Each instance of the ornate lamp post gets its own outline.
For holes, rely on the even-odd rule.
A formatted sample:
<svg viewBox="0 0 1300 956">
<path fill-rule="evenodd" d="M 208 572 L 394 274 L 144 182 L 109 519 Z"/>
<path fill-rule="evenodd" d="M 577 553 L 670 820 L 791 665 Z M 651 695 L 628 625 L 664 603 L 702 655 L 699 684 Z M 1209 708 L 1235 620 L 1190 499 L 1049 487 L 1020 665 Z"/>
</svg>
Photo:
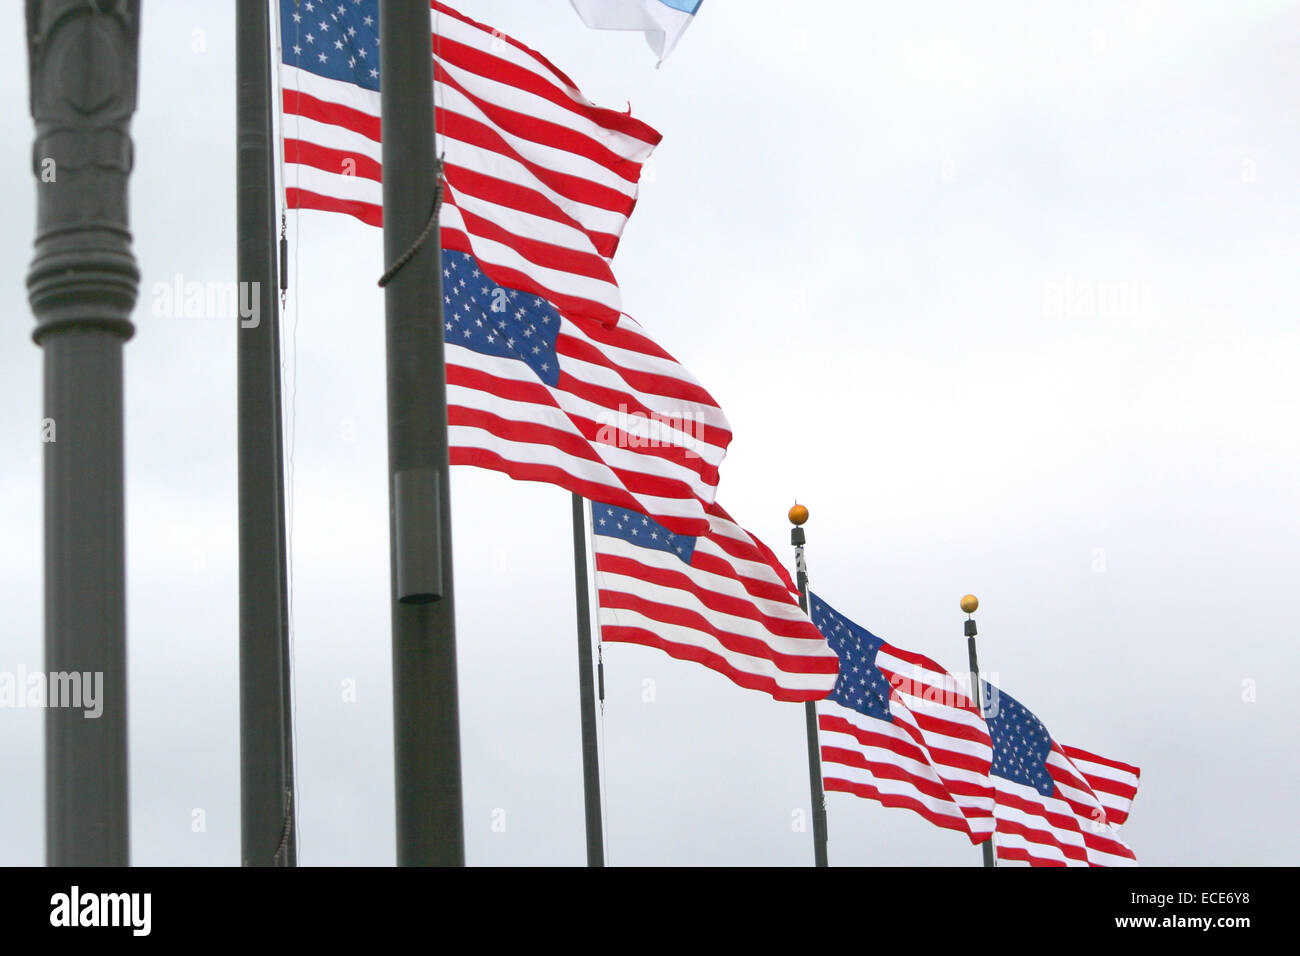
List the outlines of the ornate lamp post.
<svg viewBox="0 0 1300 956">
<path fill-rule="evenodd" d="M 44 415 L 53 424 L 53 439 L 44 445 L 45 529 L 45 668 L 49 675 L 81 675 L 61 683 L 71 689 L 88 680 L 101 682 L 103 714 L 91 719 L 77 701 L 48 700 L 46 716 L 46 861 L 52 865 L 126 865 L 129 861 L 127 775 L 122 345 L 134 333 L 130 318 L 140 281 L 128 231 L 127 186 L 133 158 L 128 126 L 136 104 L 139 0 L 28 0 L 26 8 L 32 114 L 37 127 L 32 162 L 38 185 L 38 218 L 34 258 L 28 276 L 29 299 L 36 319 L 34 338 L 44 355 Z"/>
</svg>

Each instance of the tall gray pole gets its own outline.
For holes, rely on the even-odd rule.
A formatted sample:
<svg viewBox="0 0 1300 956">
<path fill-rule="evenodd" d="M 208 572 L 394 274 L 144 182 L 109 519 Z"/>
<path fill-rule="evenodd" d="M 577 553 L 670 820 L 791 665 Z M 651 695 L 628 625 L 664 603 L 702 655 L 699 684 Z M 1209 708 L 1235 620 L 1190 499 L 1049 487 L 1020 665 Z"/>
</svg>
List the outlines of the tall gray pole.
<svg viewBox="0 0 1300 956">
<path fill-rule="evenodd" d="M 430 4 L 408 0 L 380 0 L 382 148 L 387 351 L 397 850 L 398 865 L 464 865 L 464 845 L 454 617 L 448 437 L 443 339 L 440 243 L 435 219 L 440 183 L 435 147 Z"/>
<path fill-rule="evenodd" d="M 236 7 L 237 159 L 237 262 L 240 310 L 237 340 L 240 653 L 241 859 L 244 866 L 286 866 L 294 863 L 293 775 L 292 734 L 288 695 L 287 579 L 284 505 L 277 266 L 269 13 L 266 0 L 239 0 Z"/>
<path fill-rule="evenodd" d="M 964 634 L 967 638 L 968 652 L 975 706 L 982 716 L 983 712 L 981 682 L 976 645 L 977 626 L 971 615 L 978 609 L 978 599 L 973 595 L 965 595 L 961 601 L 961 609 L 969 615 L 964 624 Z M 981 844 L 984 867 L 996 867 L 993 836 Z"/>
<path fill-rule="evenodd" d="M 579 689 L 587 861 L 589 867 L 605 866 L 600 793 L 600 770 L 596 721 L 596 697 L 593 674 L 591 617 L 585 513 L 585 498 L 574 493 L 572 500 L 576 606 L 577 614 Z"/>
<path fill-rule="evenodd" d="M 807 701 L 805 705 L 805 714 L 813 824 L 815 867 L 828 867 L 828 842 L 827 817 L 821 768 L 817 713 L 815 701 Z M 793 525 L 791 539 L 796 551 L 796 580 L 800 597 L 800 607 L 806 614 L 809 610 L 808 593 L 808 577 L 804 552 L 805 534 L 802 526 L 808 519 L 808 509 L 796 503 L 790 510 L 789 519 Z"/>
<path fill-rule="evenodd" d="M 28 0 L 26 7 L 32 113 L 36 130 L 33 157 L 38 193 L 35 253 L 26 282 L 36 322 L 34 337 L 44 357 L 45 666 L 50 682 L 45 722 L 46 859 L 51 866 L 129 864 L 126 661 L 122 345 L 135 331 L 130 319 L 140 280 L 128 229 L 127 187 L 133 156 L 128 126 L 136 105 L 139 1 L 93 4 L 78 0 Z M 99 718 L 86 717 L 85 693 L 97 690 L 103 710 Z"/>
</svg>

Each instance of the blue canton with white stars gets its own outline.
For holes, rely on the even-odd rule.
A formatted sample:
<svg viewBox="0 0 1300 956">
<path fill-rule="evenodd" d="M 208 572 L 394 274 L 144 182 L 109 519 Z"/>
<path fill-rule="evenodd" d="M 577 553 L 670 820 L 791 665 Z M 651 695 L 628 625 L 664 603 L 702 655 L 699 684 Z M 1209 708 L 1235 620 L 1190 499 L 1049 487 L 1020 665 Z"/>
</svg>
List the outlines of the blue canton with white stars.
<svg viewBox="0 0 1300 956">
<path fill-rule="evenodd" d="M 372 91 L 379 91 L 379 68 L 378 0 L 281 0 L 281 38 L 284 63 L 332 79 L 353 83 Z"/>
<path fill-rule="evenodd" d="M 1016 700 L 981 679 L 985 716 L 992 743 L 992 773 L 1005 779 L 1032 787 L 1043 796 L 1053 796 L 1055 784 L 1047 770 L 1046 761 L 1052 745 L 1051 737 L 1044 724 L 1031 712 Z"/>
<path fill-rule="evenodd" d="M 839 659 L 839 676 L 828 699 L 866 716 L 892 723 L 890 707 L 891 684 L 876 663 L 878 652 L 885 642 L 841 615 L 814 594 L 809 593 L 811 619 Z"/>
<path fill-rule="evenodd" d="M 445 249 L 442 254 L 444 333 L 445 344 L 463 346 L 484 354 L 521 360 L 548 386 L 555 387 L 559 384 L 559 362 L 556 346 L 561 321 L 558 311 L 545 299 L 498 285 L 484 274 L 473 255 Z"/>
<path fill-rule="evenodd" d="M 657 550 L 676 555 L 687 564 L 691 562 L 698 538 L 674 534 L 650 518 L 637 512 L 610 505 L 592 502 L 594 533 L 622 539 L 640 547 Z"/>
</svg>

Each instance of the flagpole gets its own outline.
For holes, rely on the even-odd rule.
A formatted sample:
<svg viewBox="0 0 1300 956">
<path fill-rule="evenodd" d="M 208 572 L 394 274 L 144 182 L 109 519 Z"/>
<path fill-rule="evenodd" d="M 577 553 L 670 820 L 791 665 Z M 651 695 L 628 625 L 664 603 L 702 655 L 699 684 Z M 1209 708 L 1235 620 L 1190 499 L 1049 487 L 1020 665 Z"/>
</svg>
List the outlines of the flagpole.
<svg viewBox="0 0 1300 956">
<path fill-rule="evenodd" d="M 578 658 L 587 863 L 590 868 L 605 866 L 600 795 L 600 770 L 596 721 L 596 698 L 593 674 L 590 590 L 587 556 L 586 504 L 583 496 L 572 494 L 572 505 L 576 603 L 578 627 Z"/>
<path fill-rule="evenodd" d="M 827 846 L 828 840 L 826 811 L 822 777 L 818 731 L 818 719 L 815 701 L 806 701 L 805 712 L 813 822 L 815 867 L 828 867 Z M 809 610 L 808 591 L 808 577 L 804 553 L 805 535 L 802 525 L 808 520 L 808 508 L 797 503 L 790 509 L 788 517 L 792 524 L 791 541 L 796 553 L 796 578 L 801 609 L 807 614 Z"/>
<path fill-rule="evenodd" d="M 292 732 L 288 700 L 287 578 L 284 501 L 277 260 L 275 240 L 275 195 L 269 12 L 266 0 L 239 0 L 236 9 L 237 53 L 237 256 L 239 313 L 237 339 L 240 656 L 241 859 L 244 866 L 286 866 L 294 864 Z"/>
<path fill-rule="evenodd" d="M 43 352 L 44 532 L 44 665 L 50 684 L 45 713 L 45 833 L 48 866 L 125 866 L 129 864 L 125 582 L 123 345 L 134 333 L 131 317 L 140 278 L 128 228 L 128 183 L 133 161 L 129 125 L 136 106 L 140 3 L 136 0 L 101 5 L 67 0 L 29 0 L 26 6 L 31 111 L 35 126 L 33 169 L 37 183 L 37 230 L 26 287 L 36 324 L 32 337 Z M 91 694 L 100 713 L 90 720 Z"/>
<path fill-rule="evenodd" d="M 978 608 L 979 604 L 977 596 L 967 594 L 961 600 L 961 609 L 969 615 L 964 624 L 964 634 L 967 638 L 969 661 L 975 705 L 980 714 L 983 715 L 981 683 L 976 646 L 977 627 L 972 615 Z M 994 840 L 992 836 L 981 843 L 984 868 L 995 867 Z"/>
<path fill-rule="evenodd" d="M 388 402 L 391 597 L 397 863 L 403 865 L 464 865 L 464 833 L 453 594 L 452 543 L 440 248 L 437 220 L 441 178 L 436 157 L 431 44 L 431 5 L 403 0 L 379 0 L 383 199 Z"/>
</svg>

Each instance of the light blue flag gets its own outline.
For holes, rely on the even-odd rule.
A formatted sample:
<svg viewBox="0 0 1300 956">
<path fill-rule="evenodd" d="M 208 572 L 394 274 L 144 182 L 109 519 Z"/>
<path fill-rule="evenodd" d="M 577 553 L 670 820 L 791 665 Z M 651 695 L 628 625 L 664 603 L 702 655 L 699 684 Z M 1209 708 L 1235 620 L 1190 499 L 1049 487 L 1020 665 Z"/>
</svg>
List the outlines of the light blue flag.
<svg viewBox="0 0 1300 956">
<path fill-rule="evenodd" d="M 571 0 L 576 11 L 588 26 L 599 29 L 630 30 L 643 31 L 651 48 L 657 54 L 660 65 L 673 49 L 701 6 L 704 0 Z"/>
</svg>

